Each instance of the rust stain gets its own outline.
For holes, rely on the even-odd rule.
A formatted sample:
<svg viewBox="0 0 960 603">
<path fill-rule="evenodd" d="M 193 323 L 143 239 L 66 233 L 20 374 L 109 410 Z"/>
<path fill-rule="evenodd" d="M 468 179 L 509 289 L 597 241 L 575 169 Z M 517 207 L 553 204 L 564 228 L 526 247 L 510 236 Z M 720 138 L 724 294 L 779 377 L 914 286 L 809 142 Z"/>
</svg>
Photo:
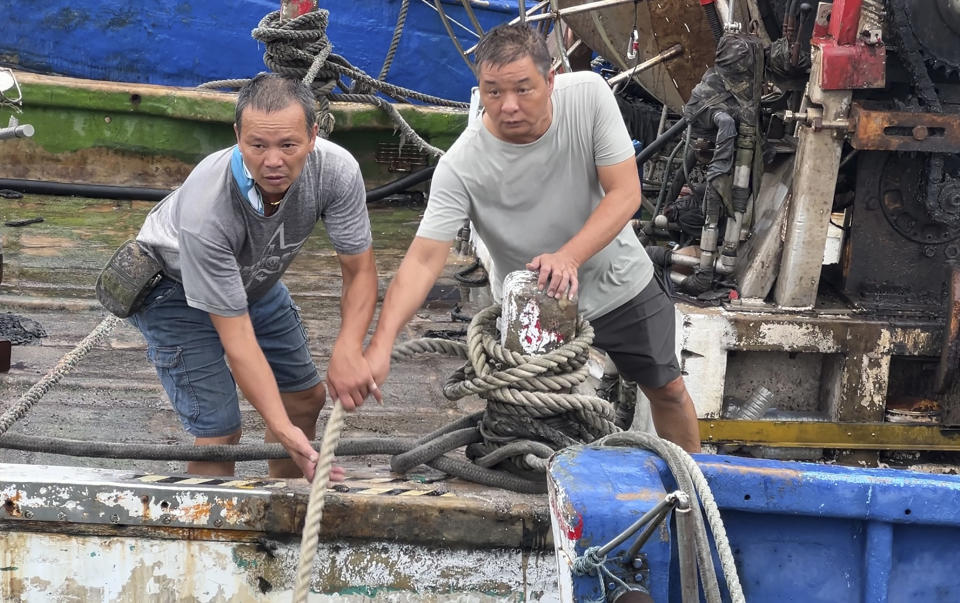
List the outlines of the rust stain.
<svg viewBox="0 0 960 603">
<path fill-rule="evenodd" d="M 624 493 L 616 495 L 616 499 L 622 501 L 635 501 L 639 500 L 646 501 L 659 501 L 664 498 L 665 493 L 661 490 L 651 490 L 643 490 L 635 492 Z"/>
<path fill-rule="evenodd" d="M 855 103 L 851 112 L 851 121 L 855 124 L 851 143 L 854 148 L 861 149 L 896 151 L 956 152 L 960 151 L 960 127 L 953 118 L 943 114 L 888 111 L 870 111 Z"/>
<path fill-rule="evenodd" d="M 21 512 L 19 503 L 22 498 L 23 492 L 17 491 L 15 495 L 6 499 L 3 504 L 3 508 L 10 517 L 21 517 Z"/>
<path fill-rule="evenodd" d="M 140 498 L 142 505 L 142 520 L 151 520 L 150 502 L 151 498 L 147 495 L 142 495 Z"/>
<path fill-rule="evenodd" d="M 198 504 L 181 506 L 179 510 L 179 514 L 183 520 L 193 523 L 206 523 L 211 515 L 212 503 L 208 502 Z"/>
<path fill-rule="evenodd" d="M 717 469 L 726 473 L 736 473 L 742 475 L 761 475 L 784 480 L 801 481 L 803 476 L 803 472 L 798 470 L 781 468 L 757 467 L 736 466 L 723 463 L 700 463 L 701 467 L 712 467 Z"/>
</svg>

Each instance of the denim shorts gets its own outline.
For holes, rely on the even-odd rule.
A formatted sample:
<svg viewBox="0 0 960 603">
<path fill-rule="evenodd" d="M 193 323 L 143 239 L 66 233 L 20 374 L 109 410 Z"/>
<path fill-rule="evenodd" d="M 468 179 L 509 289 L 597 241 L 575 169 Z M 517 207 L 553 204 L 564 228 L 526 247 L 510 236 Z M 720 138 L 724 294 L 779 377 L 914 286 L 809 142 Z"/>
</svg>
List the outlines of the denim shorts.
<svg viewBox="0 0 960 603">
<path fill-rule="evenodd" d="M 232 434 L 240 429 L 241 421 L 236 384 L 225 360 L 225 352 L 208 313 L 188 306 L 181 283 L 165 277 L 147 297 L 141 310 L 128 319 L 140 330 L 147 342 L 147 357 L 154 365 L 161 382 L 186 430 L 195 437 L 218 437 Z M 278 281 L 263 298 L 248 305 L 248 312 L 259 344 L 272 370 L 280 392 L 294 392 L 310 389 L 322 381 L 310 354 L 306 334 L 299 313 L 285 285 Z"/>
</svg>

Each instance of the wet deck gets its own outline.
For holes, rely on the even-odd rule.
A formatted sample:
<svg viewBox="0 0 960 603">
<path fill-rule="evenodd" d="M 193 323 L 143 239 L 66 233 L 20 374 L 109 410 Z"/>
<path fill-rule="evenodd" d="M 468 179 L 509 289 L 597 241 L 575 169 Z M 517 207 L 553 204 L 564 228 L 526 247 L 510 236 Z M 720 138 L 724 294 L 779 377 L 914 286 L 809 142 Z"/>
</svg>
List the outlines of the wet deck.
<svg viewBox="0 0 960 603">
<path fill-rule="evenodd" d="M 97 273 L 119 243 L 134 235 L 153 203 L 31 196 L 18 200 L 0 200 L 1 221 L 43 216 L 44 222 L 25 227 L 3 227 L 4 275 L 0 290 L 0 310 L 39 321 L 48 335 L 36 343 L 13 346 L 11 371 L 0 376 L 0 411 L 9 407 L 68 352 L 107 315 L 95 300 L 93 286 Z M 130 443 L 189 444 L 193 439 L 182 429 L 145 355 L 145 343 L 137 331 L 125 323 L 118 327 L 11 429 L 9 433 Z M 370 403 L 348 417 L 343 437 L 418 437 L 483 406 L 475 396 L 454 403 L 443 398 L 439 387 L 459 363 L 453 359 L 434 357 L 396 364 L 384 388 L 385 405 Z M 313 353 L 322 373 L 339 327 L 340 278 L 336 257 L 319 228 L 284 278 L 302 311 Z M 371 213 L 382 294 L 417 227 L 420 209 L 371 208 Z M 0 463 L 83 466 L 168 474 L 183 473 L 184 463 L 82 458 L 0 449 Z M 451 321 L 451 304 L 459 298 L 453 279 L 444 278 L 431 300 L 409 325 L 407 337 L 415 338 L 430 330 L 462 330 L 465 324 Z M 380 475 L 388 468 L 388 457 L 339 458 L 349 473 L 361 476 L 370 471 Z M 242 400 L 243 443 L 262 443 L 263 422 L 250 404 Z M 237 463 L 238 476 L 254 477 L 266 475 L 266 461 Z M 324 409 L 320 421 L 320 433 L 330 410 Z M 452 256 L 448 268 L 452 271 L 460 260 Z M 519 495 L 496 493 L 511 498 Z"/>
</svg>

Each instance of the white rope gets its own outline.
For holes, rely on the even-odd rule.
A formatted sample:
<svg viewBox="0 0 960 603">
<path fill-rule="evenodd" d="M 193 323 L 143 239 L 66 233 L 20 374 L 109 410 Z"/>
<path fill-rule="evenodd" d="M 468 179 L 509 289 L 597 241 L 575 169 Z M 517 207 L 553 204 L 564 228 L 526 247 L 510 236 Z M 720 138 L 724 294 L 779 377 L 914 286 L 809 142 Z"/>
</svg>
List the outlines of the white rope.
<svg viewBox="0 0 960 603">
<path fill-rule="evenodd" d="M 317 553 L 324 500 L 324 493 L 328 484 L 335 450 L 340 439 L 345 416 L 343 406 L 337 399 L 325 428 L 315 474 L 308 503 L 307 513 L 302 534 L 299 563 L 293 601 L 297 603 L 305 603 L 309 594 L 314 560 Z"/>
<path fill-rule="evenodd" d="M 54 368 L 49 371 L 42 379 L 31 387 L 17 402 L 0 417 L 0 435 L 4 434 L 15 422 L 21 418 L 58 382 L 75 367 L 84 356 L 108 333 L 122 320 L 111 314 L 96 327 L 72 350 L 63 356 Z"/>
</svg>

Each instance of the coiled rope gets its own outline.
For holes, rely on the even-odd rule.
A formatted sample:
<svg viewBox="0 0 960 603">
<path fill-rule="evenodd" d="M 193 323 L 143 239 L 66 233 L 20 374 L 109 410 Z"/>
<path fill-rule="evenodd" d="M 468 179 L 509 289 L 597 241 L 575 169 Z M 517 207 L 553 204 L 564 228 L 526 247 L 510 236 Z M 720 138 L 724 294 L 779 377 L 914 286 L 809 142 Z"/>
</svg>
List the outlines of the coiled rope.
<svg viewBox="0 0 960 603">
<path fill-rule="evenodd" d="M 428 104 L 467 109 L 469 104 L 425 94 L 371 77 L 339 55 L 332 53 L 332 46 L 325 32 L 329 19 L 329 11 L 320 9 L 289 20 L 281 20 L 280 11 L 275 11 L 266 15 L 252 32 L 252 36 L 265 45 L 264 64 L 276 73 L 299 78 L 311 88 L 318 102 L 321 129 L 326 137 L 332 132 L 334 124 L 329 108 L 330 101 L 356 102 L 373 104 L 387 113 L 400 130 L 403 140 L 410 140 L 419 148 L 436 156 L 442 155 L 443 151 L 431 145 L 415 132 L 392 105 L 382 98 L 365 91 L 376 90 L 396 100 L 414 99 Z M 238 88 L 250 79 L 227 79 L 200 84 L 200 88 Z M 400 39 L 396 31 L 401 31 L 405 17 L 404 13 L 398 23 L 384 67 L 388 70 Z M 341 75 L 353 79 L 353 86 L 348 86 L 341 81 Z M 332 92 L 338 87 L 345 92 L 341 94 Z"/>
<path fill-rule="evenodd" d="M 587 379 L 586 362 L 594 331 L 587 321 L 580 319 L 576 337 L 550 353 L 534 356 L 519 354 L 501 346 L 496 335 L 496 323 L 501 306 L 495 305 L 479 311 L 468 326 L 466 343 L 440 339 L 420 339 L 396 346 L 391 360 L 399 361 L 424 353 L 437 353 L 465 358 L 466 362 L 444 383 L 443 394 L 450 400 L 456 400 L 475 393 L 486 402 L 486 408 L 473 432 L 461 436 L 476 439 L 465 448 L 468 457 L 483 468 L 498 465 L 528 480 L 532 491 L 545 491 L 545 461 L 553 451 L 576 443 L 587 443 L 620 430 L 614 423 L 615 411 L 613 404 L 594 396 L 572 393 L 572 389 Z M 391 459 L 391 469 L 402 474 L 447 446 L 435 439 L 425 439 L 423 446 Z"/>
</svg>

